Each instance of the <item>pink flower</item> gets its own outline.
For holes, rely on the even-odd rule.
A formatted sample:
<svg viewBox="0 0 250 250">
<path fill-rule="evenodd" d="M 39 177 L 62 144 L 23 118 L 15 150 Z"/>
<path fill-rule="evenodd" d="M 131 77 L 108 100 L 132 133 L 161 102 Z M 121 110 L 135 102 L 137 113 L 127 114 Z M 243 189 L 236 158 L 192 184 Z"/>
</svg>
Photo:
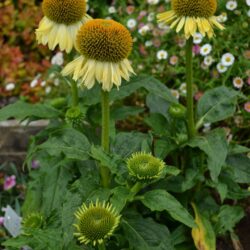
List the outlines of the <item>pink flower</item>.
<svg viewBox="0 0 250 250">
<path fill-rule="evenodd" d="M 0 217 L 0 226 L 2 226 L 4 222 L 4 217 Z"/>
<path fill-rule="evenodd" d="M 170 61 L 171 66 L 172 65 L 176 65 L 178 62 L 178 57 L 174 55 L 175 56 L 171 56 Z"/>
<path fill-rule="evenodd" d="M 198 101 L 199 101 L 199 99 L 205 94 L 203 92 L 199 91 L 194 95 L 195 100 Z"/>
<path fill-rule="evenodd" d="M 193 51 L 195 55 L 199 55 L 200 53 L 200 46 L 198 45 L 194 45 L 193 47 Z"/>
<path fill-rule="evenodd" d="M 250 112 L 250 102 L 246 102 L 248 103 L 245 103 L 244 108 L 249 114 Z"/>
<path fill-rule="evenodd" d="M 247 80 L 248 85 L 250 85 L 250 76 Z"/>
<path fill-rule="evenodd" d="M 4 190 L 8 190 L 15 186 L 16 184 L 16 177 L 17 176 L 14 175 L 10 176 L 5 179 L 4 186 Z"/>
<path fill-rule="evenodd" d="M 135 7 L 131 5 L 127 6 L 126 10 L 129 15 L 133 13 L 135 9 Z"/>
</svg>

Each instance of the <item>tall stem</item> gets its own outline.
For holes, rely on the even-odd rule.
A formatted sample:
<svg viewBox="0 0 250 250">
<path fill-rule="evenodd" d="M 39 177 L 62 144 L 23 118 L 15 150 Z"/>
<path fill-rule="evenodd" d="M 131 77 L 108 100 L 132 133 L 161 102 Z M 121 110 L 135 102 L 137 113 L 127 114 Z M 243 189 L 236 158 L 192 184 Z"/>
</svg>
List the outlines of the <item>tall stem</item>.
<svg viewBox="0 0 250 250">
<path fill-rule="evenodd" d="M 105 243 L 104 242 L 100 244 L 98 244 L 98 250 L 106 250 Z"/>
<path fill-rule="evenodd" d="M 102 107 L 102 137 L 101 141 L 102 147 L 105 152 L 109 153 L 109 142 L 110 122 L 110 115 L 109 96 L 109 92 L 106 92 L 102 90 L 102 103 L 101 101 Z M 102 180 L 102 183 L 103 187 L 109 187 L 110 179 L 110 173 L 108 168 L 104 166 L 100 166 L 100 172 Z"/>
<path fill-rule="evenodd" d="M 78 91 L 77 83 L 75 81 L 71 81 L 71 85 L 72 97 L 72 106 L 74 107 L 78 106 L 79 102 Z"/>
<path fill-rule="evenodd" d="M 193 58 L 192 53 L 193 43 L 193 39 L 192 37 L 187 40 L 186 49 L 186 74 L 187 94 L 187 117 L 188 131 L 189 139 L 192 139 L 195 135 L 196 131 L 195 130 L 194 115 L 194 111 L 193 92 Z"/>
</svg>

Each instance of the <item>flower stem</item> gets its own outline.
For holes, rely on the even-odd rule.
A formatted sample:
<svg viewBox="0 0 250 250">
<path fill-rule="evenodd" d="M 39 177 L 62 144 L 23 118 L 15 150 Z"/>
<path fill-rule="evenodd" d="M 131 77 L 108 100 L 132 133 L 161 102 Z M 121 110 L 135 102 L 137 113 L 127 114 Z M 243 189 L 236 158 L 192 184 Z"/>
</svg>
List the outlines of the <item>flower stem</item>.
<svg viewBox="0 0 250 250">
<path fill-rule="evenodd" d="M 196 131 L 195 129 L 194 116 L 194 112 L 193 93 L 193 57 L 192 53 L 193 43 L 193 39 L 192 37 L 187 40 L 186 49 L 186 74 L 187 94 L 187 117 L 188 131 L 189 139 L 192 139 L 195 135 Z"/>
<path fill-rule="evenodd" d="M 77 107 L 79 103 L 78 90 L 77 83 L 75 81 L 71 81 L 71 85 L 72 97 L 72 107 Z"/>
<path fill-rule="evenodd" d="M 100 244 L 98 244 L 98 250 L 106 250 L 105 243 L 104 242 Z"/>
<path fill-rule="evenodd" d="M 106 92 L 102 90 L 102 103 L 101 101 L 102 107 L 102 137 L 101 142 L 103 150 L 107 153 L 109 153 L 109 140 L 110 124 L 109 126 L 110 120 L 110 115 L 109 96 L 109 92 Z M 110 172 L 108 168 L 104 166 L 100 166 L 100 171 L 102 182 L 103 187 L 109 187 L 110 181 Z"/>
<path fill-rule="evenodd" d="M 131 192 L 135 194 L 137 194 L 143 187 L 142 183 L 138 182 L 131 188 Z"/>
</svg>

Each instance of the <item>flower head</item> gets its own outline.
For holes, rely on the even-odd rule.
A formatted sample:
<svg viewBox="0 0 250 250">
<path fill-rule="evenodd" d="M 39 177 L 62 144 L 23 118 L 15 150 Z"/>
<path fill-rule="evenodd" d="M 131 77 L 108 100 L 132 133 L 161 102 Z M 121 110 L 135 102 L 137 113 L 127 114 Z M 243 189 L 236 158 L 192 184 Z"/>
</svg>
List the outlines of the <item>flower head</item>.
<svg viewBox="0 0 250 250">
<path fill-rule="evenodd" d="M 216 19 L 214 15 L 216 11 L 217 7 L 217 1 L 215 0 L 172 0 L 172 10 L 162 13 L 158 15 L 158 21 L 166 23 L 171 24 L 170 28 L 176 28 L 176 31 L 179 32 L 183 29 L 187 40 L 190 36 L 194 36 L 198 30 L 203 36 L 207 35 L 211 38 L 214 34 L 213 26 L 215 26 L 223 31 L 224 28 Z"/>
<path fill-rule="evenodd" d="M 106 238 L 110 237 L 118 226 L 120 221 L 120 217 L 115 210 L 111 204 L 103 202 L 103 204 L 97 200 L 95 204 L 91 202 L 89 206 L 85 204 L 82 205 L 75 214 L 77 220 L 77 224 L 73 225 L 76 227 L 77 231 L 75 234 L 81 243 L 86 244 L 91 243 L 94 245 L 98 244 L 102 244 Z"/>
<path fill-rule="evenodd" d="M 133 70 L 127 58 L 132 50 L 132 38 L 128 30 L 121 24 L 112 20 L 97 19 L 86 22 L 80 29 L 77 36 L 77 49 L 82 55 L 67 65 L 62 72 L 64 76 L 72 74 L 75 81 L 79 80 L 80 86 L 84 86 L 89 89 L 93 87 L 96 80 L 100 83 L 102 83 L 103 90 L 110 91 L 114 83 L 118 88 L 121 84 L 122 77 L 123 78 L 128 81 Z"/>
<path fill-rule="evenodd" d="M 145 181 L 149 180 L 158 179 L 162 175 L 165 165 L 163 161 L 158 158 L 155 157 L 149 153 L 139 152 L 138 152 L 134 154 L 127 160 L 127 167 L 130 175 L 137 178 L 139 180 L 145 180 Z"/>
<path fill-rule="evenodd" d="M 37 212 L 36 213 L 32 213 L 24 218 L 22 221 L 22 228 L 24 229 L 24 233 L 27 234 L 27 229 L 29 230 L 33 229 L 37 229 L 42 228 L 42 227 L 44 224 L 44 218 L 42 214 Z"/>
<path fill-rule="evenodd" d="M 68 54 L 70 52 L 75 44 L 76 35 L 82 23 L 86 22 L 90 17 L 86 13 L 86 4 L 85 0 L 44 0 L 42 4 L 42 8 L 45 16 L 41 21 L 38 28 L 36 32 L 38 43 L 45 45 L 47 44 L 51 50 L 54 50 L 57 45 L 59 45 L 61 51 L 65 50 Z"/>
<path fill-rule="evenodd" d="M 79 107 L 72 107 L 68 109 L 65 116 L 65 119 L 67 123 L 73 125 L 71 126 L 75 128 L 81 125 L 85 116 L 85 115 L 81 110 Z"/>
</svg>

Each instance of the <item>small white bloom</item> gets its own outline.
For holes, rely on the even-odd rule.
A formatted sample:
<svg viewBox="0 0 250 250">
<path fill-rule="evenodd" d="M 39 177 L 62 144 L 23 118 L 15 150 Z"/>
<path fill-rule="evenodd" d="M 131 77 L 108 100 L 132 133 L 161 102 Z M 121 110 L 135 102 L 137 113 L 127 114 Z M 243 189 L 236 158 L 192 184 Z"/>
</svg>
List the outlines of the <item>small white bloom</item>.
<svg viewBox="0 0 250 250">
<path fill-rule="evenodd" d="M 159 0 L 147 0 L 148 4 L 153 5 L 155 5 L 159 3 Z"/>
<path fill-rule="evenodd" d="M 221 59 L 221 63 L 225 66 L 228 67 L 234 64 L 235 58 L 231 53 L 227 53 L 223 55 Z"/>
<path fill-rule="evenodd" d="M 151 40 L 149 40 L 145 42 L 145 46 L 147 47 L 151 47 L 153 43 Z"/>
<path fill-rule="evenodd" d="M 219 73 L 223 73 L 227 71 L 228 68 L 221 63 L 218 63 L 216 67 Z"/>
<path fill-rule="evenodd" d="M 46 81 L 42 81 L 40 85 L 43 87 L 47 86 L 46 85 Z"/>
<path fill-rule="evenodd" d="M 45 89 L 45 93 L 48 94 L 51 92 L 52 88 L 49 86 L 48 85 Z"/>
<path fill-rule="evenodd" d="M 180 94 L 178 90 L 172 89 L 170 90 L 172 95 L 178 100 L 180 98 Z"/>
<path fill-rule="evenodd" d="M 197 32 L 197 34 L 196 32 L 193 38 L 194 45 L 195 44 L 200 44 L 202 42 L 203 38 L 202 34 L 201 34 Z"/>
<path fill-rule="evenodd" d="M 137 23 L 138 22 L 134 19 L 129 19 L 127 22 L 127 27 L 130 29 L 132 29 L 136 27 Z"/>
<path fill-rule="evenodd" d="M 202 56 L 206 56 L 210 54 L 212 50 L 212 46 L 210 44 L 206 44 L 202 46 L 200 50 L 200 53 Z"/>
<path fill-rule="evenodd" d="M 250 11 L 249 9 L 247 13 L 248 17 L 250 17 Z"/>
<path fill-rule="evenodd" d="M 59 86 L 60 82 L 60 81 L 57 77 L 54 81 L 54 85 L 57 86 Z"/>
<path fill-rule="evenodd" d="M 13 83 L 8 83 L 5 87 L 6 92 L 7 91 L 11 91 L 15 89 L 15 84 Z"/>
<path fill-rule="evenodd" d="M 217 21 L 221 23 L 225 23 L 228 19 L 227 14 L 228 13 L 224 12 L 222 14 L 217 17 Z"/>
<path fill-rule="evenodd" d="M 147 18 L 148 22 L 152 22 L 155 18 L 155 13 L 151 12 L 148 16 Z"/>
<path fill-rule="evenodd" d="M 168 52 L 164 50 L 161 50 L 157 52 L 157 59 L 160 60 L 164 60 L 168 58 Z"/>
<path fill-rule="evenodd" d="M 233 80 L 233 84 L 235 88 L 240 89 L 243 87 L 244 83 L 245 82 L 241 79 L 243 78 L 237 77 L 236 76 Z"/>
<path fill-rule="evenodd" d="M 116 10 L 114 6 L 110 6 L 112 7 L 109 7 L 108 11 L 111 15 L 112 14 L 116 13 Z"/>
<path fill-rule="evenodd" d="M 250 5 L 250 0 L 246 0 L 246 3 L 249 7 Z"/>
<path fill-rule="evenodd" d="M 228 1 L 226 4 L 226 8 L 231 11 L 235 10 L 237 7 L 237 2 L 235 1 Z"/>
<path fill-rule="evenodd" d="M 179 89 L 182 94 L 185 95 L 187 94 L 187 87 L 186 83 L 183 83 L 181 84 Z"/>
<path fill-rule="evenodd" d="M 148 25 L 144 25 L 144 26 L 140 28 L 138 32 L 143 36 L 145 36 L 148 32 L 150 29 Z"/>
<path fill-rule="evenodd" d="M 51 62 L 53 65 L 59 65 L 60 66 L 64 63 L 63 54 L 62 52 L 58 52 L 57 54 L 52 57 Z"/>
<path fill-rule="evenodd" d="M 207 66 L 211 66 L 213 64 L 214 60 L 212 56 L 206 56 L 204 59 L 204 64 Z"/>
<path fill-rule="evenodd" d="M 32 80 L 31 84 L 30 82 L 30 87 L 32 88 L 36 87 L 38 83 L 38 79 L 34 78 L 36 79 Z"/>
</svg>

